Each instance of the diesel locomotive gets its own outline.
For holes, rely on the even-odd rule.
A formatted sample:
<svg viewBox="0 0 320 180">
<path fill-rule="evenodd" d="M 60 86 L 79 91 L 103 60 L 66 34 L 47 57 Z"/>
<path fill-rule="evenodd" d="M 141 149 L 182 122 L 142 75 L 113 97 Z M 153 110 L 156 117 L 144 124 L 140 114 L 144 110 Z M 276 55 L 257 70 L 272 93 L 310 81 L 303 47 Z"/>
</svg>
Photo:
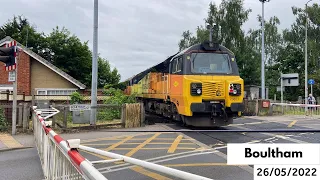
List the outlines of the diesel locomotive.
<svg viewBox="0 0 320 180">
<path fill-rule="evenodd" d="M 213 127 L 224 126 L 233 123 L 233 119 L 241 114 L 244 109 L 243 101 L 244 91 L 244 80 L 240 77 L 235 55 L 229 49 L 217 43 L 210 41 L 205 42 L 194 45 L 169 57 L 162 62 L 136 75 L 129 80 L 125 92 L 127 94 L 135 94 L 138 101 L 144 103 L 146 111 L 167 117 L 177 121 L 181 121 L 185 125 L 189 125 L 199 127 Z"/>
</svg>

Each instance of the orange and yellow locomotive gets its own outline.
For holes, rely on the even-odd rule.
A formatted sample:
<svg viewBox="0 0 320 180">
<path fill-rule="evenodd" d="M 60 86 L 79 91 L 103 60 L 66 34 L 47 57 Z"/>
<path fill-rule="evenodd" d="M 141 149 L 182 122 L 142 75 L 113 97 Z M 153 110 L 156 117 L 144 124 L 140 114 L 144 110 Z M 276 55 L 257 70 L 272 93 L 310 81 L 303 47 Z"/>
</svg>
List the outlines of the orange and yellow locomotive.
<svg viewBox="0 0 320 180">
<path fill-rule="evenodd" d="M 161 63 L 145 71 L 140 73 L 129 80 L 127 88 L 125 91 L 128 94 L 136 94 L 139 101 L 144 103 L 146 111 L 171 118 L 177 121 L 181 121 L 186 125 L 190 125 L 198 127 L 204 127 L 223 126 L 233 123 L 233 118 L 238 116 L 244 109 L 243 101 L 244 91 L 244 84 L 243 80 L 239 75 L 238 68 L 234 54 L 230 50 L 223 46 L 216 43 L 208 42 L 198 44 L 194 45 L 170 57 Z"/>
</svg>

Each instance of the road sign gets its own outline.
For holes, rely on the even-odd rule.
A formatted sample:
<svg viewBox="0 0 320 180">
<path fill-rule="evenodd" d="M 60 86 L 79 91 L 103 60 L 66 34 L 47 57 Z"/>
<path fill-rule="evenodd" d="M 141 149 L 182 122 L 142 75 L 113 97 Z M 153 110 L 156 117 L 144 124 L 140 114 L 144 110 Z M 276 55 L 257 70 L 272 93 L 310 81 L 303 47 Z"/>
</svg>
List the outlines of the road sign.
<svg viewBox="0 0 320 180">
<path fill-rule="evenodd" d="M 314 79 L 309 79 L 308 82 L 308 84 L 312 85 L 316 84 L 315 83 Z"/>
<path fill-rule="evenodd" d="M 91 110 L 91 105 L 89 104 L 72 104 L 74 105 L 70 105 L 70 111 L 80 111 Z"/>
<path fill-rule="evenodd" d="M 15 82 L 16 76 L 15 75 L 15 71 L 9 71 L 8 82 Z"/>
<path fill-rule="evenodd" d="M 283 86 L 299 86 L 299 74 L 297 73 L 294 73 L 290 74 L 282 74 L 281 77 L 283 81 Z"/>
</svg>

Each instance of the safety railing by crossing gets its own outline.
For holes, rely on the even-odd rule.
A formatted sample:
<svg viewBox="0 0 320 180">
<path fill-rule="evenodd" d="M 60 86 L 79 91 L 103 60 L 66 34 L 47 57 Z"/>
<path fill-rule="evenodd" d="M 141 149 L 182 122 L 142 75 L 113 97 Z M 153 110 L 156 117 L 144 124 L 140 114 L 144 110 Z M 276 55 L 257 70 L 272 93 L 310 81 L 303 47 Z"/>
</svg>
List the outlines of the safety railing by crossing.
<svg viewBox="0 0 320 180">
<path fill-rule="evenodd" d="M 34 136 L 36 145 L 42 166 L 45 179 L 54 180 L 74 179 L 97 180 L 107 180 L 97 169 L 93 167 L 91 163 L 82 156 L 81 156 L 77 150 L 70 147 L 70 142 L 64 140 L 56 133 L 50 128 L 51 124 L 51 121 L 45 121 L 49 118 L 60 112 L 56 108 L 44 109 L 38 109 L 34 105 L 32 115 Z"/>
<path fill-rule="evenodd" d="M 320 105 L 310 104 L 302 104 L 284 103 L 271 103 L 270 110 L 269 114 L 270 113 L 272 115 L 278 114 L 293 115 L 305 115 L 306 113 L 306 107 L 307 109 L 307 115 L 320 115 Z"/>
</svg>

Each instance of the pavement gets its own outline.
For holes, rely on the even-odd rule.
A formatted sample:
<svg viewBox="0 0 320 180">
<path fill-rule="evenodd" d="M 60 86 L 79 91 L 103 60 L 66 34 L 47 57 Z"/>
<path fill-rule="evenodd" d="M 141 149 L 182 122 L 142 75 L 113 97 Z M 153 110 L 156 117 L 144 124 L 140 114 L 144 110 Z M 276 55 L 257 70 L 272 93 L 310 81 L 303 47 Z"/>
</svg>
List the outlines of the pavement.
<svg viewBox="0 0 320 180">
<path fill-rule="evenodd" d="M 34 140 L 33 135 L 29 134 L 23 134 L 13 135 L 13 136 L 7 133 L 1 133 L 0 131 L 0 152 L 5 151 L 17 149 L 21 149 L 34 147 Z"/>
<path fill-rule="evenodd" d="M 108 129 L 101 129 L 100 131 L 60 134 L 64 139 L 81 139 L 82 145 L 120 154 L 177 169 L 217 180 L 253 180 L 253 166 L 243 166 L 227 165 L 227 151 L 226 147 L 227 143 L 320 143 L 320 133 L 246 133 L 224 132 L 200 132 L 170 133 L 160 133 L 152 132 L 148 133 L 136 132 L 108 132 Z M 260 117 L 256 116 L 244 117 L 236 119 L 232 125 L 219 128 L 218 129 L 230 130 L 235 129 L 249 130 L 276 129 L 320 129 L 320 121 L 319 117 L 301 116 L 296 115 L 294 116 L 272 116 Z M 174 177 L 148 169 L 119 161 L 110 163 L 96 164 L 94 166 L 109 179 L 144 180 L 154 179 L 158 180 L 163 179 L 167 180 L 172 179 L 179 179 Z M 29 146 L 33 146 L 33 135 L 19 135 L 13 136 L 0 134 L 0 140 L 7 148 L 21 146 L 25 147 Z M 172 123 L 161 123 L 140 128 L 132 128 L 129 130 L 140 130 L 144 131 L 161 130 L 172 130 L 191 129 Z M 101 160 L 108 160 L 109 158 L 93 153 L 80 150 L 80 153 L 91 162 Z M 1 160 L 5 157 L 0 156 L 0 168 L 1 166 Z M 5 146 L 0 144 L 0 148 Z M 198 128 L 190 128 L 196 130 Z"/>
</svg>

